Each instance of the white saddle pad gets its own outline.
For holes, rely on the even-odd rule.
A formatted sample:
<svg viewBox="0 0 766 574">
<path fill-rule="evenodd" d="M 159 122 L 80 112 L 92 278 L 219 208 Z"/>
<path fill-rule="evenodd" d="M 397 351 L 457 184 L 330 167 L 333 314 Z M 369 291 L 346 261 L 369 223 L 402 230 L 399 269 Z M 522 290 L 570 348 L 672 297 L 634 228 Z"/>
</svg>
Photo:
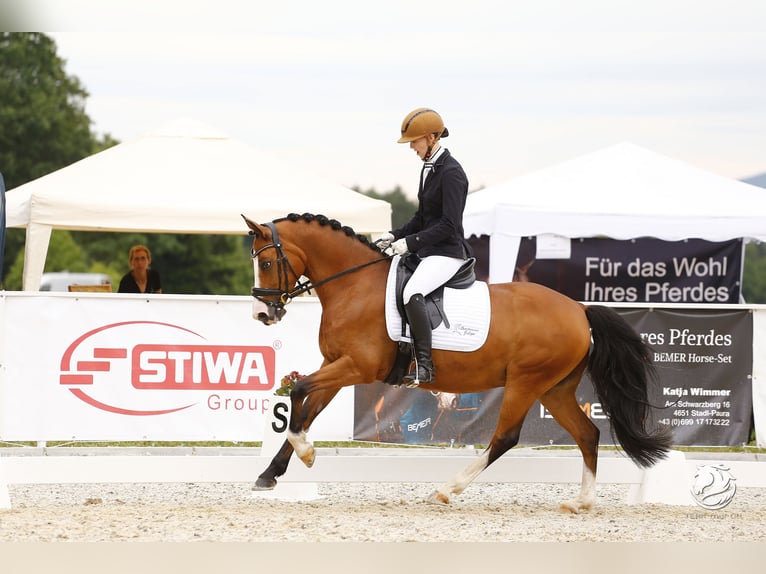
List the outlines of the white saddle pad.
<svg viewBox="0 0 766 574">
<path fill-rule="evenodd" d="M 466 289 L 444 288 L 444 309 L 450 326 L 448 330 L 443 321 L 433 332 L 432 347 L 436 349 L 471 352 L 482 346 L 487 338 L 490 320 L 490 307 L 488 287 L 485 282 L 476 281 L 472 286 Z M 402 337 L 402 321 L 396 305 L 395 295 L 396 275 L 399 259 L 398 254 L 392 260 L 387 282 L 385 312 L 388 336 L 393 340 L 411 342 L 408 325 L 406 335 Z"/>
</svg>

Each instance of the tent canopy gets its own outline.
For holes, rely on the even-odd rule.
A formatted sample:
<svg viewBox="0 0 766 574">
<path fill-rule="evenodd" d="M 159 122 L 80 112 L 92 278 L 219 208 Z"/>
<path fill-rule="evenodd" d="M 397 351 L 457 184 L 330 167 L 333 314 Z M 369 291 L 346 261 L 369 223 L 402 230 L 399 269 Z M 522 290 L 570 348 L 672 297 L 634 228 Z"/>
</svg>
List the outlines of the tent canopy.
<svg viewBox="0 0 766 574">
<path fill-rule="evenodd" d="M 219 234 L 243 234 L 247 231 L 240 214 L 257 221 L 269 221 L 293 212 L 323 214 L 353 228 L 358 233 L 378 234 L 390 230 L 392 209 L 388 202 L 370 198 L 345 187 L 302 173 L 300 166 L 280 160 L 196 121 L 179 119 L 130 141 L 115 146 L 7 192 L 8 227 L 27 227 L 24 273 L 24 290 L 38 290 L 52 229 Z"/>
<path fill-rule="evenodd" d="M 508 182 L 483 189 L 469 195 L 464 216 L 465 235 L 503 235 L 519 237 L 552 234 L 573 238 L 603 236 L 619 239 L 654 237 L 670 241 L 692 238 L 720 241 L 736 238 L 766 239 L 766 194 L 762 188 L 716 175 L 629 143 L 622 143 L 514 179 Z"/>
</svg>

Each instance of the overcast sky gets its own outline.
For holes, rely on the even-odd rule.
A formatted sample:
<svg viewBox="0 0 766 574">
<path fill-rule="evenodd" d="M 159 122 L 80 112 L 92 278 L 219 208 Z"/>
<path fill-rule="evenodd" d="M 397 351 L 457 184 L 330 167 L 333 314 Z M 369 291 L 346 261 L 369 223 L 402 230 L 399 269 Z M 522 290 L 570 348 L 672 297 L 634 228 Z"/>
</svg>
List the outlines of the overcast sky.
<svg viewBox="0 0 766 574">
<path fill-rule="evenodd" d="M 497 183 L 626 140 L 721 175 L 739 179 L 766 171 L 766 0 L 532 0 L 419 2 L 415 0 L 358 1 L 157 0 L 50 0 L 39 3 L 34 20 L 55 39 L 69 74 L 77 76 L 90 94 L 86 107 L 96 130 L 126 141 L 177 117 L 191 117 L 340 184 L 387 191 L 399 184 L 408 194 L 415 194 L 420 161 L 406 145 L 395 144 L 403 116 L 414 107 L 429 106 L 441 113 L 452 135 L 443 142 L 467 170 L 472 189 Z"/>
</svg>

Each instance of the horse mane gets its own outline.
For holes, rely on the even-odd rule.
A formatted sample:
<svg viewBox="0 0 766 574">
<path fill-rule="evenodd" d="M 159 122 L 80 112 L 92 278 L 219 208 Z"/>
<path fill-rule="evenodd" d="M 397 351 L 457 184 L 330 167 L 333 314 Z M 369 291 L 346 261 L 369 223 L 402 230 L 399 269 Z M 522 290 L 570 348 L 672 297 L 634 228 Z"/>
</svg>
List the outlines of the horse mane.
<svg viewBox="0 0 766 574">
<path fill-rule="evenodd" d="M 302 213 L 304 214 L 290 213 L 286 217 L 276 220 L 275 223 L 282 221 L 288 220 L 292 222 L 296 222 L 302 220 L 308 223 L 315 221 L 322 226 L 327 226 L 336 231 L 341 231 L 346 235 L 357 240 L 376 252 L 381 253 L 380 247 L 369 241 L 367 237 L 361 234 L 357 234 L 351 227 L 342 225 L 339 221 L 320 214 Z"/>
</svg>

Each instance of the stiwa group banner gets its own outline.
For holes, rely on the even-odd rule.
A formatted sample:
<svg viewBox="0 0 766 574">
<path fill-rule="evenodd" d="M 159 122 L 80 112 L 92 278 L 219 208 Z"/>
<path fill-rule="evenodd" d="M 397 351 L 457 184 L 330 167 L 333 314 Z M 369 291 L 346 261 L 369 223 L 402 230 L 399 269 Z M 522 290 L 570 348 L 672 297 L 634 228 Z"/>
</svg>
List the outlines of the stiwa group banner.
<svg viewBox="0 0 766 574">
<path fill-rule="evenodd" d="M 644 309 L 616 309 L 652 348 L 658 379 L 650 389 L 649 400 L 654 407 L 652 424 L 671 428 L 675 445 L 736 446 L 748 442 L 752 415 L 752 313 L 748 311 Z M 395 388 L 379 383 L 356 388 L 354 438 L 358 440 L 414 444 L 488 444 L 494 431 L 503 390 L 496 389 L 482 393 L 454 394 Z M 520 438 L 520 445 L 571 445 L 575 442 L 537 401 L 527 414 Z M 578 389 L 577 399 L 583 411 L 601 430 L 601 444 L 613 444 L 609 422 L 586 374 Z"/>
<path fill-rule="evenodd" d="M 28 441 L 73 440 L 260 441 L 279 397 L 274 396 L 282 378 L 294 371 L 307 375 L 323 363 L 316 341 L 321 313 L 319 301 L 301 297 L 290 305 L 289 320 L 267 327 L 252 318 L 252 298 L 242 297 L 106 294 L 15 294 L 0 295 L 0 439 Z M 352 434 L 352 389 L 343 389 L 312 430 L 326 440 L 348 440 Z"/>
</svg>

